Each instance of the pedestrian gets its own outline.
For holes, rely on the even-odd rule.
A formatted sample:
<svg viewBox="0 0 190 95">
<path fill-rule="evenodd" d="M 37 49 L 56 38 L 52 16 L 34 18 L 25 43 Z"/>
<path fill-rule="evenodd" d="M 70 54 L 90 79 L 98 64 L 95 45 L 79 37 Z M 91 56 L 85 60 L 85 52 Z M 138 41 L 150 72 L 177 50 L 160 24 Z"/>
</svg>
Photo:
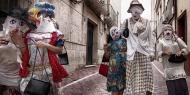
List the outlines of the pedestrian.
<svg viewBox="0 0 190 95">
<path fill-rule="evenodd" d="M 144 8 L 141 3 L 137 0 L 133 0 L 130 5 L 129 10 L 128 8 L 128 13 L 131 13 L 132 17 L 129 17 L 131 18 L 125 20 L 121 27 L 122 31 L 124 31 L 127 27 L 129 30 L 129 36 L 127 39 L 127 58 L 128 62 L 127 67 L 127 81 L 126 94 L 129 95 L 152 95 L 153 87 L 153 74 L 151 62 L 150 57 L 154 54 L 152 50 L 153 50 L 152 34 L 150 26 L 150 22 L 146 19 L 142 18 L 141 16 L 142 12 L 143 14 Z"/>
<path fill-rule="evenodd" d="M 159 40 L 158 49 L 158 54 L 162 59 L 162 63 L 164 70 L 164 75 L 166 79 L 166 83 L 168 91 L 168 95 L 189 95 L 188 90 L 188 88 L 186 80 L 186 74 L 184 68 L 184 61 L 178 62 L 179 63 L 172 62 L 176 60 L 172 59 L 173 60 L 169 61 L 171 54 L 176 54 L 176 56 L 184 55 L 184 56 L 188 54 L 188 48 L 184 41 L 181 39 L 175 34 L 172 26 L 168 24 L 165 24 L 162 29 L 162 32 L 163 38 Z M 175 58 L 178 59 L 180 58 Z"/>
<path fill-rule="evenodd" d="M 108 66 L 109 66 L 107 78 L 107 90 L 110 92 L 112 92 L 112 95 L 123 95 L 123 92 L 126 87 L 126 65 L 125 67 L 126 63 L 125 64 L 126 60 L 126 55 L 125 53 L 127 49 L 126 40 L 127 39 L 123 39 L 121 33 L 118 29 L 117 27 L 113 26 L 110 30 L 110 35 L 112 39 L 107 45 L 106 49 L 107 49 L 106 51 L 110 52 L 110 57 Z"/>
<path fill-rule="evenodd" d="M 60 54 L 61 51 L 62 53 L 64 41 L 60 38 L 61 33 L 56 30 L 54 23 L 50 18 L 50 14 L 54 14 L 54 10 L 55 8 L 52 4 L 45 2 L 38 2 L 32 7 L 28 10 L 28 14 L 29 21 L 34 23 L 36 25 L 36 29 L 30 29 L 30 31 L 21 36 L 17 33 L 15 31 L 12 35 L 12 39 L 15 39 L 15 42 L 20 43 L 17 45 L 21 47 L 22 58 L 22 62 L 21 67 L 19 73 L 22 79 L 20 83 L 21 90 L 24 95 L 32 94 L 37 93 L 43 92 L 44 93 L 48 93 L 48 95 L 58 95 L 58 89 L 59 83 L 63 81 L 64 78 L 68 76 L 67 72 L 59 62 L 58 59 L 57 54 Z M 42 81 L 47 84 L 51 83 L 51 88 L 49 93 L 49 90 L 43 90 L 35 91 L 37 90 L 26 89 L 30 86 L 26 85 L 33 79 L 41 81 Z M 32 88 L 36 89 L 33 85 L 33 87 Z"/>
</svg>

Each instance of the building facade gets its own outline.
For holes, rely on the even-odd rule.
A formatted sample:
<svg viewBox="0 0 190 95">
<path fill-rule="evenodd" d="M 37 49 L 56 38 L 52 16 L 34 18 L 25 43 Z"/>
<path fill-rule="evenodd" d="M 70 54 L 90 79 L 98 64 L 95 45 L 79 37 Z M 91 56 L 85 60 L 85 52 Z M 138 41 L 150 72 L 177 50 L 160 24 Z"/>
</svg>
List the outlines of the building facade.
<svg viewBox="0 0 190 95">
<path fill-rule="evenodd" d="M 120 11 L 121 13 L 120 3 L 114 1 L 117 1 L 115 0 L 1 0 L 0 2 L 3 6 L 0 7 L 0 12 L 12 10 L 10 9 L 17 7 L 27 8 L 31 6 L 36 2 L 42 1 L 46 1 L 51 3 L 56 6 L 55 11 L 55 20 L 58 22 L 60 30 L 61 31 L 65 34 L 65 40 L 66 38 L 65 46 L 66 46 L 69 58 L 69 65 L 64 67 L 69 71 L 73 71 L 77 69 L 86 65 L 95 65 L 101 63 L 101 61 L 103 54 L 103 45 L 106 41 L 106 36 L 108 33 L 109 28 L 114 25 L 116 25 L 116 26 L 120 24 Z M 0 22 L 3 23 L 3 17 Z M 122 1 L 120 0 L 116 0 L 120 2 Z M 0 29 L 2 29 L 2 25 L 1 27 Z M 9 7 L 12 6 L 12 8 Z M 15 3 L 12 2 L 14 1 Z"/>
</svg>

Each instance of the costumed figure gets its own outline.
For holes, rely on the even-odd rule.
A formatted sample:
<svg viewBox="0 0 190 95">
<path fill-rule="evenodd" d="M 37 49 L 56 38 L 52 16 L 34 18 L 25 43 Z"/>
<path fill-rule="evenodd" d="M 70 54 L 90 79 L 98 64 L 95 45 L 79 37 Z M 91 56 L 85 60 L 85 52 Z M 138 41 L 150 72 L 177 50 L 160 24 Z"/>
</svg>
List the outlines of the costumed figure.
<svg viewBox="0 0 190 95">
<path fill-rule="evenodd" d="M 128 13 L 131 13 L 132 17 L 128 19 L 125 20 L 124 24 L 122 24 L 121 29 L 123 31 L 128 28 L 129 30 L 129 36 L 127 39 L 127 58 L 128 62 L 127 69 L 127 75 L 126 79 L 127 79 L 126 95 L 151 95 L 153 90 L 153 74 L 151 62 L 150 57 L 153 56 L 153 46 L 152 35 L 150 26 L 150 22 L 146 19 L 142 18 L 141 15 L 143 13 L 144 9 L 141 3 L 140 4 L 138 0 L 133 0 L 130 5 L 129 10 L 128 8 Z"/>
<path fill-rule="evenodd" d="M 127 43 L 126 39 L 122 38 L 121 33 L 117 27 L 113 26 L 110 30 L 110 36 L 111 36 L 113 40 L 109 42 L 106 48 L 108 50 L 105 50 L 110 52 L 109 66 L 107 78 L 107 90 L 110 92 L 112 92 L 112 95 L 123 95 L 123 92 L 126 87 L 126 53 L 125 53 L 127 50 Z"/>
<path fill-rule="evenodd" d="M 24 39 L 24 48 L 20 51 L 22 51 L 22 61 L 21 68 L 19 73 L 22 78 L 23 78 L 21 82 L 21 91 L 23 91 L 24 92 L 30 79 L 32 73 L 33 71 L 33 77 L 40 80 L 47 81 L 50 79 L 52 86 L 53 89 L 50 89 L 53 91 L 54 95 L 57 95 L 58 90 L 57 92 L 56 84 L 60 82 L 66 77 L 68 76 L 68 74 L 66 70 L 60 65 L 58 61 L 57 54 L 61 52 L 63 48 L 64 41 L 62 40 L 63 34 L 56 29 L 53 21 L 52 20 L 52 16 L 54 15 L 54 11 L 55 7 L 52 5 L 46 2 L 40 2 L 36 4 L 33 7 L 28 10 L 29 18 L 31 22 L 35 23 L 35 24 L 37 28 L 25 33 Z"/>
<path fill-rule="evenodd" d="M 165 24 L 162 29 L 161 37 L 162 35 L 163 37 L 159 39 L 158 48 L 158 56 L 162 58 L 162 62 L 161 62 L 163 66 L 164 70 L 164 74 L 166 81 L 166 83 L 168 91 L 168 95 L 189 95 L 188 87 L 187 85 L 186 78 L 186 74 L 184 68 L 184 64 L 185 60 L 181 57 L 179 56 L 183 56 L 187 55 L 189 53 L 188 48 L 184 41 L 181 39 L 175 34 L 172 26 L 168 24 Z M 174 54 L 175 54 L 175 57 L 170 56 Z M 177 59 L 176 61 L 174 60 Z"/>
<path fill-rule="evenodd" d="M 0 64 L 1 64 L 0 69 L 0 95 L 20 95 L 19 92 L 19 87 L 18 89 L 20 77 L 19 76 L 19 67 L 20 67 L 19 63 L 21 63 L 20 54 L 21 54 L 18 46 L 15 46 L 16 42 L 20 39 L 12 39 L 12 37 L 11 37 L 14 32 L 23 31 L 21 32 L 26 32 L 30 29 L 29 28 L 25 19 L 26 19 L 26 11 L 22 9 L 18 8 L 14 8 L 16 9 L 11 10 L 11 12 L 6 15 L 8 15 L 5 20 L 3 26 L 3 31 L 0 31 L 1 36 L 0 39 L 0 61 L 1 59 Z M 17 33 L 20 35 L 23 33 Z"/>
</svg>

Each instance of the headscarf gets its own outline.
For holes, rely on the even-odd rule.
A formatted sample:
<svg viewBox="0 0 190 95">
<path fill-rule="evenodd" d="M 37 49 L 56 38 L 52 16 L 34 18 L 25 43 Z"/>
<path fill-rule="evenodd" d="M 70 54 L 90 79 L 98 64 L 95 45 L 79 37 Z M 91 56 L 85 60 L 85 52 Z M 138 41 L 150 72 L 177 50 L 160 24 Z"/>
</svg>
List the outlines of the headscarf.
<svg viewBox="0 0 190 95">
<path fill-rule="evenodd" d="M 169 24 L 165 24 L 162 29 L 162 33 L 163 32 L 167 30 L 171 30 L 170 31 L 174 32 L 173 27 Z"/>
</svg>

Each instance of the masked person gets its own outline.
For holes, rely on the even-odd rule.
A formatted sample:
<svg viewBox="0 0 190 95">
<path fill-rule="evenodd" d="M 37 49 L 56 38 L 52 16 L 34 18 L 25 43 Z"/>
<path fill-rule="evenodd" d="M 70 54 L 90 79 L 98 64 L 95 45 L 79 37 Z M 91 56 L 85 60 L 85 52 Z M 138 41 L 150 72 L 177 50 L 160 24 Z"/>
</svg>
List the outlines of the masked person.
<svg viewBox="0 0 190 95">
<path fill-rule="evenodd" d="M 14 42 L 20 39 L 11 39 L 11 33 L 13 32 L 17 32 L 14 30 L 19 30 L 23 32 L 25 32 L 30 28 L 26 27 L 28 26 L 24 20 L 22 19 L 26 18 L 24 16 L 25 11 L 24 10 L 19 8 L 16 8 L 12 10 L 11 11 L 6 18 L 3 24 L 3 31 L 1 31 L 0 44 L 0 64 L 1 64 L 0 69 L 0 95 L 20 95 L 18 87 L 19 85 L 20 76 L 19 75 L 19 71 L 21 60 L 19 56 L 20 54 L 20 48 L 16 46 Z"/>
<path fill-rule="evenodd" d="M 19 75 L 20 75 L 22 79 L 20 83 L 21 91 L 25 94 L 39 93 L 40 91 L 31 92 L 27 89 L 28 85 L 27 85 L 31 79 L 31 77 L 34 79 L 50 83 L 52 84 L 51 87 L 52 88 L 50 92 L 49 91 L 42 91 L 41 92 L 56 95 L 58 94 L 58 90 L 57 85 L 58 83 L 62 82 L 63 79 L 68 76 L 68 74 L 66 70 L 59 64 L 57 56 L 63 49 L 63 40 L 59 37 L 62 37 L 60 32 L 57 31 L 54 24 L 51 19 L 50 15 L 55 13 L 54 12 L 55 7 L 49 3 L 45 2 L 38 2 L 32 7 L 28 10 L 28 14 L 29 21 L 35 24 L 37 28 L 33 29 L 29 29 L 31 30 L 20 37 L 18 33 L 14 33 L 12 39 L 19 38 L 23 40 L 21 41 L 17 41 L 17 45 L 21 47 L 21 53 L 22 61 L 21 66 L 19 71 Z"/>
<path fill-rule="evenodd" d="M 118 29 L 117 27 L 113 26 L 110 30 L 110 35 L 112 39 L 107 45 L 106 50 L 106 51 L 110 52 L 109 67 L 107 78 L 107 90 L 110 92 L 112 92 L 112 95 L 123 95 L 123 92 L 126 87 L 126 66 L 125 68 L 126 62 L 125 64 L 126 60 L 126 55 L 125 53 L 127 49 L 126 40 L 127 39 L 123 39 L 121 33 Z"/>
<path fill-rule="evenodd" d="M 127 81 L 126 94 L 129 95 L 151 95 L 153 90 L 153 74 L 151 62 L 150 58 L 153 54 L 153 48 L 152 35 L 150 26 L 150 22 L 146 19 L 142 18 L 141 15 L 143 13 L 144 9 L 141 3 L 140 4 L 138 0 L 133 0 L 130 5 L 129 10 L 128 8 L 128 13 L 131 13 L 132 17 L 128 19 L 125 20 L 121 27 L 122 31 L 124 31 L 127 27 L 129 30 L 129 36 L 127 39 L 127 48 L 128 46 L 127 53 L 127 58 L 128 62 L 127 71 Z"/>
<path fill-rule="evenodd" d="M 188 49 L 187 46 L 183 40 L 182 40 L 174 34 L 173 27 L 171 25 L 167 24 L 165 24 L 162 29 L 162 34 L 163 38 L 159 40 L 158 49 L 158 55 L 162 58 L 162 62 L 164 70 L 164 75 L 166 79 L 166 83 L 168 91 L 168 95 L 189 95 L 188 90 L 188 88 L 186 80 L 186 74 L 184 68 L 184 62 L 181 62 L 177 63 L 169 61 L 170 55 L 172 54 L 176 54 L 176 56 L 185 55 L 189 54 L 188 53 Z"/>
</svg>

